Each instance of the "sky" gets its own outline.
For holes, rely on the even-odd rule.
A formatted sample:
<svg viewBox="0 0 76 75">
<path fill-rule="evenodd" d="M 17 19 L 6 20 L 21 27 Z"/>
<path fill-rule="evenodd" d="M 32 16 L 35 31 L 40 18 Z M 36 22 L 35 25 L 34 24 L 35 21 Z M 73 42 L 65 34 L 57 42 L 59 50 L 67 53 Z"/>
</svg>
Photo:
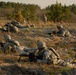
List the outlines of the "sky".
<svg viewBox="0 0 76 75">
<path fill-rule="evenodd" d="M 49 5 L 57 3 L 55 2 L 58 1 L 59 4 L 60 2 L 63 6 L 64 4 L 69 5 L 76 4 L 76 0 L 1 0 L 0 1 L 9 2 L 7 1 L 12 2 L 16 2 L 28 4 L 36 4 L 40 6 L 42 8 L 44 8 L 48 6 Z"/>
</svg>

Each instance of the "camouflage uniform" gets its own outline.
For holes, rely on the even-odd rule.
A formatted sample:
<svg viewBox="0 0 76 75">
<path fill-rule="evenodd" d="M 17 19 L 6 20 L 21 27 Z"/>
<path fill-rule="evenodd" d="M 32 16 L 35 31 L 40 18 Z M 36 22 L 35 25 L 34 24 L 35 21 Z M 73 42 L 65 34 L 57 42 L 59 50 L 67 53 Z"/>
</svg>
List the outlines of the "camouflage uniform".
<svg viewBox="0 0 76 75">
<path fill-rule="evenodd" d="M 3 31 L 7 31 L 7 28 L 5 27 L 0 26 L 0 30 Z"/>
<path fill-rule="evenodd" d="M 43 62 L 50 63 L 48 62 L 55 64 L 59 63 L 58 62 L 58 60 L 56 59 L 60 58 L 58 54 L 56 55 L 55 56 L 56 52 L 55 51 L 55 55 L 52 50 L 50 50 L 46 47 L 46 43 L 42 41 L 38 41 L 37 45 L 39 50 L 40 48 L 42 49 L 38 51 L 36 55 L 36 57 L 40 57 L 39 56 L 41 57 L 41 61 Z M 52 47 L 51 49 L 53 49 Z"/>
<path fill-rule="evenodd" d="M 20 28 L 27 28 L 27 26 L 24 26 L 20 25 L 20 23 L 14 20 L 14 21 L 11 22 L 12 25 L 17 27 Z"/>
<path fill-rule="evenodd" d="M 15 25 L 14 27 L 11 23 L 7 23 L 5 26 L 7 27 L 7 31 L 14 32 L 19 32 L 19 30 Z"/>
<path fill-rule="evenodd" d="M 60 36 L 71 37 L 71 33 L 66 29 L 64 29 L 62 25 L 57 25 L 57 27 L 59 31 L 56 33 Z"/>
<path fill-rule="evenodd" d="M 38 56 L 37 61 L 37 62 L 41 62 L 48 63 L 57 64 L 69 67 L 74 68 L 76 68 L 76 64 L 71 64 L 71 63 L 66 61 L 66 62 L 60 58 L 59 54 L 52 48 L 49 50 L 46 46 L 45 42 L 41 41 L 38 41 L 37 45 L 39 50 L 40 48 L 42 49 L 38 51 L 36 55 L 37 58 Z M 40 56 L 40 57 L 39 58 L 39 56 Z"/>
<path fill-rule="evenodd" d="M 44 17 L 44 22 L 46 23 L 47 22 L 47 18 L 45 14 L 43 17 Z"/>
<path fill-rule="evenodd" d="M 4 48 L 6 52 L 7 49 L 12 50 L 10 49 L 15 49 L 16 46 L 20 46 L 19 42 L 12 39 L 11 40 L 11 36 L 6 34 L 5 36 L 4 34 L 5 43 Z"/>
<path fill-rule="evenodd" d="M 14 20 L 11 22 L 12 25 L 18 27 L 20 25 L 19 22 L 18 22 Z"/>
</svg>

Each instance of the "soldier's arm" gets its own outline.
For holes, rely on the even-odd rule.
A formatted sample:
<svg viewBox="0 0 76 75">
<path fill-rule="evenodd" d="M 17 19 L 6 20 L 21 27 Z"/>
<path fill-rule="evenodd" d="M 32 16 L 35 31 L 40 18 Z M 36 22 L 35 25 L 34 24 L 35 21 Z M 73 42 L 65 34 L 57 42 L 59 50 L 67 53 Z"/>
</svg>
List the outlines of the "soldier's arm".
<svg viewBox="0 0 76 75">
<path fill-rule="evenodd" d="M 61 36 L 65 36 L 67 31 L 66 29 L 62 29 L 61 34 Z"/>
<path fill-rule="evenodd" d="M 61 34 L 62 37 L 65 36 L 65 32 L 64 30 Z"/>
<path fill-rule="evenodd" d="M 41 60 L 38 59 L 37 62 L 39 63 L 43 62 L 41 63 L 47 63 L 47 61 L 50 55 L 50 52 L 49 51 L 45 51 L 43 55 L 43 59 Z"/>
<path fill-rule="evenodd" d="M 63 37 L 65 34 L 65 30 L 63 28 L 61 31 L 60 29 L 57 33 L 57 35 Z"/>
</svg>

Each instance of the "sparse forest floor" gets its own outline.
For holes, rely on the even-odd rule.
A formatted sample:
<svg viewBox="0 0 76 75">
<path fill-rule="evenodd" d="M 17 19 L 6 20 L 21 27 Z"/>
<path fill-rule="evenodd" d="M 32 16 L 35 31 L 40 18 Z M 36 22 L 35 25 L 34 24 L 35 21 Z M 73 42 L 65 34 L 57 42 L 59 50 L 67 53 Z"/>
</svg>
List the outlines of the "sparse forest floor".
<svg viewBox="0 0 76 75">
<path fill-rule="evenodd" d="M 76 38 L 65 38 L 60 37 L 56 36 L 51 36 L 46 33 L 51 32 L 53 32 L 51 31 L 56 29 L 57 31 L 56 26 L 57 23 L 51 23 L 43 24 L 41 23 L 40 25 L 36 24 L 36 28 L 31 28 L 19 29 L 21 30 L 17 33 L 7 33 L 9 34 L 11 35 L 12 39 L 14 39 L 18 41 L 19 41 L 21 46 L 25 46 L 33 48 L 38 47 L 36 46 L 37 40 L 41 39 L 47 43 L 47 47 L 53 47 L 60 55 L 62 59 L 66 60 L 70 58 L 75 58 L 74 62 L 76 62 Z M 76 75 L 76 69 L 73 69 L 66 67 L 56 65 L 48 64 L 50 65 L 41 63 L 40 64 L 35 62 L 29 62 L 27 57 L 23 57 L 21 58 L 21 62 L 18 62 L 19 54 L 18 52 L 14 53 L 11 53 L 11 52 L 7 54 L 4 54 L 3 51 L 0 50 L 0 75 Z M 70 32 L 76 37 L 76 24 L 70 23 L 63 23 L 63 26 L 68 29 L 69 29 Z M 3 35 L 6 34 L 6 32 L 0 32 L 0 40 L 4 40 Z M 3 24 L 9 22 L 7 21 L 3 22 L 3 20 L 0 24 L 3 25 Z"/>
</svg>

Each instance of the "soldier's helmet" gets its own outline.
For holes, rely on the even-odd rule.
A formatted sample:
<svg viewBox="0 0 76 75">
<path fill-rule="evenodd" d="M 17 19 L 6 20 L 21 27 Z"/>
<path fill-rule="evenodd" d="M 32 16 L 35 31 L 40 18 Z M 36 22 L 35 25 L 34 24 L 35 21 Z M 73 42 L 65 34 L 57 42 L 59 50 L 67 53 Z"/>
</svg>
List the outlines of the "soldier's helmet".
<svg viewBox="0 0 76 75">
<path fill-rule="evenodd" d="M 61 25 L 57 25 L 58 30 L 59 29 L 64 27 Z"/>
<path fill-rule="evenodd" d="M 46 48 L 46 43 L 44 41 L 38 40 L 37 43 L 37 47 L 40 48 Z"/>
<path fill-rule="evenodd" d="M 5 40 L 7 41 L 11 39 L 11 36 L 7 34 L 5 34 L 4 37 Z"/>
</svg>

